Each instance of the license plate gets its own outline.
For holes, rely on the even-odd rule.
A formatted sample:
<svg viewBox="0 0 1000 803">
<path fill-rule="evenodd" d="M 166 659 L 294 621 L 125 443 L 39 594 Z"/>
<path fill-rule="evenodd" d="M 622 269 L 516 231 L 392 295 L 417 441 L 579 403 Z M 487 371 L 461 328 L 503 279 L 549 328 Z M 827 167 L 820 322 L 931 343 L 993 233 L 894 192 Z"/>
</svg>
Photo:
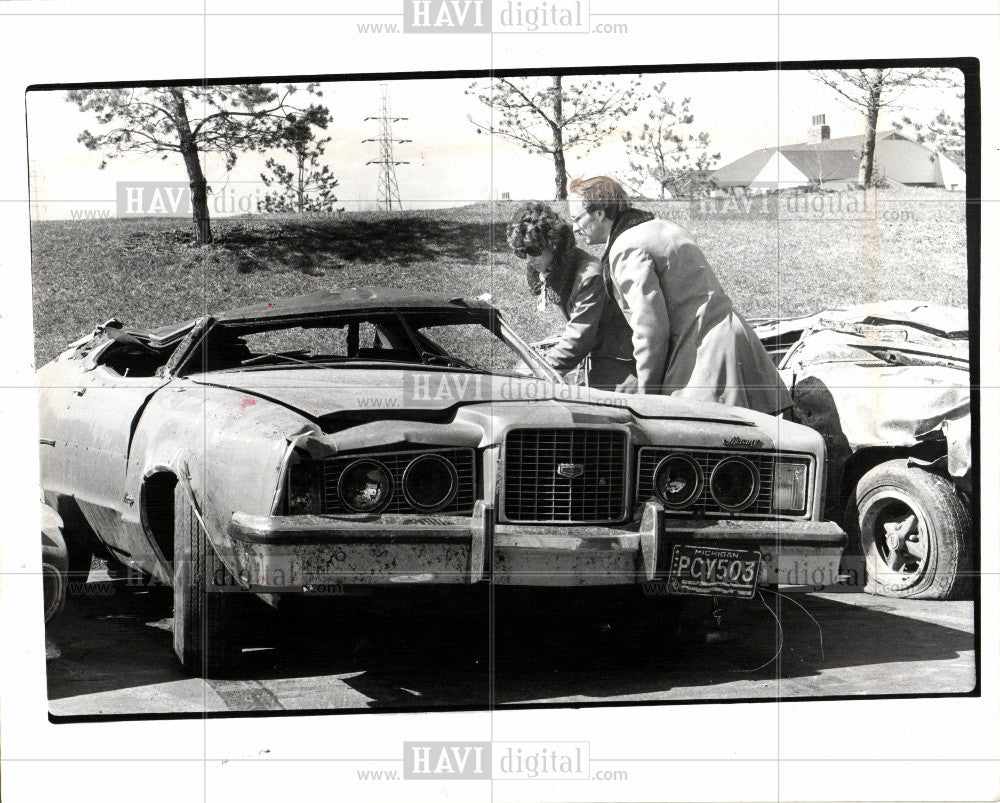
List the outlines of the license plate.
<svg viewBox="0 0 1000 803">
<path fill-rule="evenodd" d="M 761 556 L 761 552 L 685 545 L 674 545 L 667 584 L 668 593 L 678 594 L 712 595 L 750 598 L 754 596 Z"/>
</svg>

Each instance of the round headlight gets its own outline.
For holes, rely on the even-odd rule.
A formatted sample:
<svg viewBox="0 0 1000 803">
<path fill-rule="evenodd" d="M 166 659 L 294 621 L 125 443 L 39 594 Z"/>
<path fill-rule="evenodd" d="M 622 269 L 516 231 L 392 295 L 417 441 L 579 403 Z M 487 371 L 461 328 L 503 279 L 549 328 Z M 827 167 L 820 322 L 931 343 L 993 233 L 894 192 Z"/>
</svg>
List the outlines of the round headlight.
<svg viewBox="0 0 1000 803">
<path fill-rule="evenodd" d="M 699 495 L 703 483 L 701 467 L 691 458 L 682 454 L 671 454 L 659 462 L 654 475 L 654 489 L 662 501 L 670 508 L 682 508 L 692 503 Z"/>
<path fill-rule="evenodd" d="M 451 462 L 437 455 L 428 454 L 418 457 L 409 463 L 403 474 L 403 493 L 406 500 L 412 507 L 422 511 L 434 511 L 443 508 L 453 500 L 458 490 L 458 478 L 456 469 Z"/>
<path fill-rule="evenodd" d="M 731 456 L 720 461 L 712 471 L 709 484 L 712 496 L 719 505 L 729 510 L 740 510 L 752 504 L 759 492 L 759 477 L 756 467 L 749 461 L 741 457 Z"/>
<path fill-rule="evenodd" d="M 392 480 L 390 472 L 382 463 L 371 459 L 360 459 L 353 462 L 341 473 L 338 484 L 338 494 L 344 506 L 355 512 L 366 513 L 377 511 L 389 501 L 392 493 Z"/>
</svg>

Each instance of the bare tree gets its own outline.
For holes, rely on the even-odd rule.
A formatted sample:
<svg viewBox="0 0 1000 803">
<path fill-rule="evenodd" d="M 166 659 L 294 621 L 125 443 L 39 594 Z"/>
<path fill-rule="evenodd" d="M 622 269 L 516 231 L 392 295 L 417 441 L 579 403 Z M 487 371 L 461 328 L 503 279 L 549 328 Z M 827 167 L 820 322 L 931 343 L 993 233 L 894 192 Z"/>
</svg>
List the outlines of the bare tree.
<svg viewBox="0 0 1000 803">
<path fill-rule="evenodd" d="M 598 79 L 570 83 L 561 76 L 546 78 L 499 78 L 484 82 L 473 82 L 465 92 L 493 111 L 490 123 L 477 122 L 473 117 L 469 118 L 479 131 L 497 135 L 519 144 L 531 153 L 551 155 L 555 169 L 555 200 L 565 200 L 567 194 L 566 152 L 580 146 L 586 146 L 587 150 L 599 144 L 616 131 L 618 120 L 637 109 L 634 93 L 639 81 L 633 78 L 621 88 L 615 80 Z"/>
<path fill-rule="evenodd" d="M 66 98 L 84 112 L 93 113 L 104 130 L 96 134 L 84 129 L 77 139 L 89 149 L 103 152 L 102 169 L 109 160 L 127 152 L 159 153 L 164 160 L 172 153 L 181 153 L 191 188 L 195 238 L 198 245 L 212 242 L 208 203 L 208 188 L 201 161 L 202 153 L 216 152 L 224 155 L 227 170 L 231 169 L 242 152 L 266 149 L 273 144 L 291 114 L 308 114 L 325 127 L 328 109 L 312 103 L 307 109 L 294 103 L 292 96 L 302 92 L 309 98 L 322 96 L 317 84 L 277 87 L 257 84 L 238 85 L 78 90 L 68 91 Z"/>
<path fill-rule="evenodd" d="M 711 169 L 722 156 L 718 153 L 709 153 L 710 135 L 706 132 L 692 132 L 694 117 L 690 110 L 691 98 L 684 98 L 678 103 L 662 95 L 667 83 L 661 81 L 652 87 L 653 108 L 649 112 L 649 121 L 644 123 L 636 136 L 629 130 L 622 136 L 627 148 L 630 174 L 640 186 L 650 180 L 658 184 L 660 197 L 665 198 L 668 191 L 675 195 L 696 183 L 704 172 Z"/>
<path fill-rule="evenodd" d="M 876 134 L 880 111 L 885 108 L 895 108 L 900 97 L 906 90 L 917 87 L 937 86 L 940 82 L 939 71 L 929 68 L 872 68 L 845 70 L 815 70 L 809 72 L 814 78 L 837 93 L 845 104 L 860 111 L 865 117 L 865 132 L 858 178 L 859 184 L 866 189 L 872 185 Z"/>
</svg>

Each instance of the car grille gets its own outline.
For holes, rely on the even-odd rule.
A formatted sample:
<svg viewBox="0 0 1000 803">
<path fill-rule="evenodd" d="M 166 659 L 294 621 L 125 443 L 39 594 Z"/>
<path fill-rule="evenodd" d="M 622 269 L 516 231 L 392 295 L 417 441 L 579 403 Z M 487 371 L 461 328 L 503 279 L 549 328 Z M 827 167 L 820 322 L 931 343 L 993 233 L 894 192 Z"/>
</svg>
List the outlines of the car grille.
<svg viewBox="0 0 1000 803">
<path fill-rule="evenodd" d="M 694 459 L 701 467 L 704 479 L 703 486 L 697 498 L 687 507 L 681 510 L 668 510 L 667 513 L 720 515 L 746 517 L 772 516 L 772 500 L 775 454 L 756 452 L 735 452 L 728 450 L 697 450 L 684 448 L 648 447 L 640 449 L 637 482 L 637 504 L 641 505 L 656 495 L 654 489 L 654 474 L 659 461 L 669 454 L 682 453 Z M 721 460 L 736 454 L 751 462 L 758 470 L 760 481 L 760 489 L 756 500 L 747 507 L 735 512 L 720 506 L 711 495 L 708 486 L 712 470 Z"/>
<path fill-rule="evenodd" d="M 338 493 L 338 483 L 342 472 L 352 463 L 360 458 L 369 458 L 379 461 L 388 469 L 393 479 L 393 492 L 388 504 L 378 513 L 413 513 L 415 509 L 408 504 L 403 494 L 402 481 L 403 472 L 411 461 L 420 455 L 434 454 L 449 460 L 455 466 L 458 477 L 458 489 L 455 497 L 448 505 L 434 513 L 469 513 L 473 511 L 476 495 L 475 453 L 472 449 L 414 450 L 356 454 L 324 461 L 323 482 L 323 513 L 351 513 L 341 502 Z"/>
<path fill-rule="evenodd" d="M 622 430 L 577 428 L 573 429 L 519 429 L 508 432 L 505 440 L 503 478 L 503 512 L 506 520 L 522 522 L 620 522 L 627 516 L 628 450 L 626 433 Z M 563 476 L 579 471 L 579 476 Z"/>
</svg>

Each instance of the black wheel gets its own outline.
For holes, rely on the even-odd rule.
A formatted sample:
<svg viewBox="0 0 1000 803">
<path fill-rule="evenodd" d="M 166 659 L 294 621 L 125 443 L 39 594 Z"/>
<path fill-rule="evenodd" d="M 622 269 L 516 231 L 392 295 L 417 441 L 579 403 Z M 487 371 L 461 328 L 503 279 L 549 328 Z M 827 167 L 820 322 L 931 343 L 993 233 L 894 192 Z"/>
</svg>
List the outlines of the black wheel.
<svg viewBox="0 0 1000 803">
<path fill-rule="evenodd" d="M 51 526 L 45 527 L 43 518 L 43 527 L 41 532 L 43 561 L 42 568 L 44 599 L 45 621 L 48 622 L 55 618 L 64 608 L 67 594 L 68 556 L 64 538 L 58 527 Z"/>
<path fill-rule="evenodd" d="M 948 599 L 964 596 L 972 586 L 973 559 L 970 516 L 967 509 L 951 484 L 942 477 L 919 468 L 909 466 L 905 458 L 886 462 L 874 468 L 862 477 L 847 505 L 846 520 L 864 556 L 867 576 L 866 592 L 897 598 Z"/>
<path fill-rule="evenodd" d="M 174 526 L 173 587 L 174 609 L 173 639 L 175 653 L 186 670 L 207 677 L 223 677 L 232 673 L 238 666 L 241 654 L 240 620 L 238 606 L 240 596 L 215 554 L 189 503 L 184 488 L 178 483 L 174 493 Z M 213 590 L 216 580 L 221 580 L 224 590 Z"/>
</svg>

